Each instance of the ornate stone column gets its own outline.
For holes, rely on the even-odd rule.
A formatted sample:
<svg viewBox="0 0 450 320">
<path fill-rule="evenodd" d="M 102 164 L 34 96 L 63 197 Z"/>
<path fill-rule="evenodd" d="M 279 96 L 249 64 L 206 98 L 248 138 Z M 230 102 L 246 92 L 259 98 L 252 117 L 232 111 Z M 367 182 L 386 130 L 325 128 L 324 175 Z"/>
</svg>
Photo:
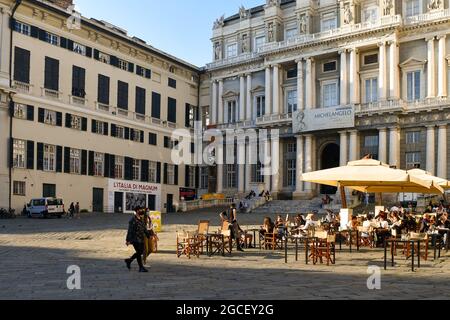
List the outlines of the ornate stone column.
<svg viewBox="0 0 450 320">
<path fill-rule="evenodd" d="M 280 114 L 282 113 L 280 109 L 280 72 L 279 65 L 274 65 L 273 68 L 273 102 L 272 107 L 273 109 L 272 114 Z"/>
<path fill-rule="evenodd" d="M 306 109 L 312 109 L 315 107 L 314 104 L 314 74 L 313 67 L 314 69 L 314 59 L 311 57 L 306 60 L 306 89 L 305 87 L 306 95 Z"/>
<path fill-rule="evenodd" d="M 246 106 L 245 107 L 246 101 L 245 81 L 245 75 L 241 75 L 240 78 L 240 90 L 239 109 L 239 117 L 237 117 L 241 122 L 245 120 L 245 116 Z"/>
<path fill-rule="evenodd" d="M 429 125 L 431 126 L 427 126 L 427 131 L 426 152 L 426 171 L 432 174 L 433 175 L 435 175 L 435 162 L 436 158 L 435 153 L 435 126 L 433 125 Z"/>
<path fill-rule="evenodd" d="M 387 129 L 385 128 L 380 128 L 379 131 L 379 156 L 378 158 L 381 162 L 386 163 L 387 163 Z"/>
<path fill-rule="evenodd" d="M 272 136 L 271 143 L 271 154 L 272 180 L 271 191 L 274 195 L 276 199 L 279 192 L 280 188 L 280 172 L 281 174 L 280 165 L 280 143 L 279 139 L 274 139 Z"/>
<path fill-rule="evenodd" d="M 296 59 L 297 65 L 297 102 L 298 110 L 304 110 L 304 80 L 303 63 L 303 59 L 298 59 L 297 61 Z"/>
<path fill-rule="evenodd" d="M 299 194 L 305 191 L 304 190 L 303 182 L 301 179 L 301 177 L 303 173 L 304 153 L 304 140 L 303 136 L 297 136 L 297 149 L 296 170 L 296 191 L 295 193 Z"/>
<path fill-rule="evenodd" d="M 435 52 L 435 47 L 434 45 L 435 37 L 430 38 L 426 39 L 427 43 L 427 54 L 428 58 L 427 69 L 427 98 L 432 98 L 436 97 L 436 75 Z"/>
<path fill-rule="evenodd" d="M 447 158 L 448 160 L 447 151 L 448 147 L 447 146 L 447 124 L 441 124 L 443 125 L 439 125 L 438 134 L 438 150 L 437 154 L 439 155 L 438 157 L 437 176 L 446 179 L 448 178 L 447 173 Z"/>
<path fill-rule="evenodd" d="M 386 64 L 386 47 L 385 42 L 382 42 L 378 44 L 379 48 L 379 76 L 378 80 L 379 86 L 379 95 L 380 101 L 385 101 L 387 98 L 387 91 L 386 93 L 387 85 Z"/>
<path fill-rule="evenodd" d="M 347 74 L 348 76 L 347 57 L 347 50 L 343 49 L 345 50 L 343 50 L 339 52 L 340 56 L 340 102 L 341 105 L 348 105 L 349 101 L 348 96 L 348 79 Z"/>
<path fill-rule="evenodd" d="M 242 196 L 245 192 L 245 165 L 246 161 L 245 160 L 246 156 L 245 137 L 244 135 L 244 139 L 240 138 L 238 138 L 237 142 L 237 154 L 238 176 L 238 193 Z"/>
<path fill-rule="evenodd" d="M 348 162 L 348 140 L 347 131 L 341 131 L 340 133 L 339 131 L 340 137 L 340 166 L 346 166 Z"/>
<path fill-rule="evenodd" d="M 350 144 L 349 157 L 350 161 L 354 161 L 359 160 L 359 149 L 360 151 L 359 144 L 359 137 L 358 132 L 357 130 L 353 130 L 351 131 L 350 132 Z"/>
<path fill-rule="evenodd" d="M 360 67 L 359 58 L 359 52 L 357 48 L 355 48 L 350 51 L 350 67 L 349 73 L 350 95 L 350 103 L 353 104 L 359 104 L 361 99 L 360 98 L 360 82 L 359 71 Z"/>
<path fill-rule="evenodd" d="M 217 124 L 218 120 L 217 116 L 218 114 L 217 95 L 217 81 L 214 80 L 212 83 L 212 94 L 211 113 L 211 124 Z"/>
<path fill-rule="evenodd" d="M 224 109 L 223 92 L 224 88 L 223 87 L 223 79 L 219 80 L 219 86 L 218 84 L 219 89 L 218 98 L 218 124 L 223 124 L 224 122 Z"/>
<path fill-rule="evenodd" d="M 391 100 L 400 100 L 400 80 L 399 57 L 399 47 L 397 41 L 390 41 L 389 44 L 390 66 L 389 69 L 389 95 Z"/>
<path fill-rule="evenodd" d="M 437 37 L 439 41 L 438 67 L 438 96 L 441 97 L 447 97 L 447 75 L 448 67 L 446 59 L 446 35 L 442 35 Z"/>
<path fill-rule="evenodd" d="M 265 168 L 264 173 L 265 173 L 264 177 L 265 189 L 266 191 L 271 189 L 271 175 L 269 171 L 265 169 L 267 169 L 267 167 L 270 167 L 271 163 L 264 163 Z M 265 153 L 266 157 L 270 158 L 271 154 L 271 144 L 269 139 L 267 137 L 267 139 L 263 141 L 264 155 Z M 265 159 L 261 162 L 266 162 Z"/>
<path fill-rule="evenodd" d="M 224 152 L 223 148 L 224 148 L 223 144 L 216 147 L 216 156 L 217 176 L 217 193 L 222 193 L 223 191 L 223 181 L 224 173 L 223 169 L 224 157 Z"/>
<path fill-rule="evenodd" d="M 249 192 L 250 191 L 251 173 L 252 168 L 252 164 L 251 160 L 254 155 L 251 154 L 251 141 L 248 141 L 246 144 L 246 154 L 245 173 L 245 192 Z"/>
<path fill-rule="evenodd" d="M 251 119 L 252 121 L 252 76 L 251 74 L 247 74 L 247 92 L 246 99 L 247 97 L 246 106 L 246 119 L 250 121 Z"/>
<path fill-rule="evenodd" d="M 313 171 L 312 155 L 313 151 L 313 140 L 312 142 L 313 136 L 311 135 L 305 135 L 305 156 L 304 154 L 305 160 L 305 166 L 304 170 L 306 174 Z M 312 184 L 308 182 L 305 182 L 305 192 L 308 193 L 312 193 Z"/>
<path fill-rule="evenodd" d="M 400 169 L 400 129 L 397 127 L 393 127 L 391 128 L 390 129 L 390 138 L 389 159 L 389 164 L 390 166 L 394 166 L 399 169 Z"/>
<path fill-rule="evenodd" d="M 272 96 L 271 91 L 272 93 L 271 82 L 271 70 L 270 66 L 267 66 L 265 72 L 265 115 L 269 115 L 271 113 L 272 107 Z"/>
</svg>

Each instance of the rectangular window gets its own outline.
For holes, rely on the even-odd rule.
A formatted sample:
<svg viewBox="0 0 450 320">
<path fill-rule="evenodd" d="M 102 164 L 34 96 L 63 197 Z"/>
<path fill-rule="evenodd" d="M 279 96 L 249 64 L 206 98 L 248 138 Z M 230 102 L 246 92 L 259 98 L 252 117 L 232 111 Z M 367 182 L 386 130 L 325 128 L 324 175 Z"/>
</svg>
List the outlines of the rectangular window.
<svg viewBox="0 0 450 320">
<path fill-rule="evenodd" d="M 226 165 L 225 170 L 226 168 L 226 187 L 231 189 L 236 187 L 236 165 L 232 164 L 230 165 Z"/>
<path fill-rule="evenodd" d="M 295 68 L 292 68 L 287 71 L 287 79 L 292 79 L 297 78 L 298 74 L 298 70 L 296 66 Z"/>
<path fill-rule="evenodd" d="M 195 167 L 191 166 L 187 166 L 186 169 L 187 171 L 188 169 L 188 180 L 189 184 L 185 187 L 191 188 L 195 188 L 195 184 L 196 180 L 195 174 L 196 172 Z"/>
<path fill-rule="evenodd" d="M 236 57 L 238 53 L 238 47 L 236 43 L 235 43 L 227 46 L 227 58 L 229 58 Z"/>
<path fill-rule="evenodd" d="M 96 121 L 96 126 L 94 128 L 94 133 L 101 135 L 102 135 L 106 134 L 104 132 L 104 128 L 106 124 L 106 123 L 98 121 Z"/>
<path fill-rule="evenodd" d="M 378 100 L 378 78 L 371 78 L 365 80 L 365 103 L 370 103 L 377 102 Z"/>
<path fill-rule="evenodd" d="M 110 103 L 110 78 L 106 76 L 99 74 L 98 77 L 98 102 L 107 105 L 111 104 Z"/>
<path fill-rule="evenodd" d="M 149 144 L 155 146 L 157 145 L 157 134 L 153 133 L 149 133 Z"/>
<path fill-rule="evenodd" d="M 169 97 L 168 100 L 168 113 L 167 120 L 172 123 L 176 123 L 177 121 L 177 111 L 177 101 L 174 99 Z"/>
<path fill-rule="evenodd" d="M 99 53 L 99 58 L 98 60 L 109 65 L 111 60 L 110 55 L 100 52 Z"/>
<path fill-rule="evenodd" d="M 421 164 L 421 153 L 419 152 L 408 152 L 410 153 L 406 153 L 406 169 L 408 170 L 416 168 L 420 168 Z"/>
<path fill-rule="evenodd" d="M 379 8 L 376 6 L 372 6 L 365 8 L 363 11 L 363 21 L 366 22 L 375 23 L 378 19 L 378 14 Z"/>
<path fill-rule="evenodd" d="M 118 59 L 118 67 L 123 70 L 128 71 L 129 64 L 128 62 L 121 59 Z"/>
<path fill-rule="evenodd" d="M 59 37 L 57 35 L 47 32 L 46 31 L 45 37 L 45 41 L 53 45 L 59 46 Z"/>
<path fill-rule="evenodd" d="M 14 61 L 14 80 L 24 83 L 29 84 L 30 82 L 30 51 L 16 47 L 15 46 Z"/>
<path fill-rule="evenodd" d="M 23 181 L 13 181 L 13 194 L 17 196 L 26 196 L 26 183 Z"/>
<path fill-rule="evenodd" d="M 167 184 L 170 185 L 174 185 L 175 183 L 175 166 L 171 164 L 167 164 Z"/>
<path fill-rule="evenodd" d="M 228 101 L 227 104 L 227 112 L 228 116 L 226 120 L 227 120 L 227 123 L 235 123 L 236 121 L 236 102 L 235 100 L 233 101 Z"/>
<path fill-rule="evenodd" d="M 324 73 L 329 72 L 336 71 L 337 69 L 337 61 L 330 61 L 323 64 L 323 71 Z"/>
<path fill-rule="evenodd" d="M 70 173 L 73 174 L 81 174 L 81 150 L 77 149 L 70 149 Z"/>
<path fill-rule="evenodd" d="M 421 98 L 421 72 L 419 71 L 415 71 L 411 72 L 407 72 L 407 100 L 411 102 L 413 101 L 420 100 Z"/>
<path fill-rule="evenodd" d="M 201 175 L 200 188 L 205 190 L 208 189 L 209 183 L 209 168 L 207 167 L 202 167 L 200 168 L 201 172 Z"/>
<path fill-rule="evenodd" d="M 298 33 L 298 32 L 297 28 L 289 28 L 291 29 L 287 29 L 286 32 L 285 39 L 288 40 L 295 39 L 297 37 Z"/>
<path fill-rule="evenodd" d="M 86 94 L 85 89 L 85 80 L 86 70 L 83 68 L 77 66 L 73 66 L 72 75 L 72 95 L 76 97 L 83 98 L 85 98 Z"/>
<path fill-rule="evenodd" d="M 128 110 L 128 91 L 129 87 L 128 83 L 122 82 L 123 81 L 118 81 L 118 98 L 117 103 L 118 108 L 126 110 Z"/>
<path fill-rule="evenodd" d="M 50 90 L 59 91 L 59 60 L 54 59 L 46 56 L 45 61 L 45 73 L 44 86 L 45 88 Z"/>
<path fill-rule="evenodd" d="M 256 164 L 252 165 L 252 169 L 251 180 L 253 183 L 263 183 L 264 181 L 263 171 L 263 167 L 261 163 Z"/>
<path fill-rule="evenodd" d="M 255 38 L 255 52 L 258 52 L 260 48 L 262 48 L 264 46 L 265 42 L 265 36 L 260 36 Z"/>
<path fill-rule="evenodd" d="M 71 129 L 80 130 L 81 132 L 82 128 L 82 117 L 79 116 L 71 115 L 70 124 Z"/>
<path fill-rule="evenodd" d="M 121 126 L 116 126 L 116 137 L 120 139 L 125 139 L 125 128 Z"/>
<path fill-rule="evenodd" d="M 14 118 L 21 119 L 27 119 L 27 106 L 25 105 L 16 103 L 15 105 L 14 103 Z"/>
<path fill-rule="evenodd" d="M 286 160 L 286 186 L 289 187 L 295 187 L 296 185 L 296 160 L 294 159 L 288 159 L 290 160 Z"/>
<path fill-rule="evenodd" d="M 157 183 L 157 169 L 158 165 L 157 162 L 151 161 L 149 163 L 149 182 L 152 183 Z"/>
<path fill-rule="evenodd" d="M 169 78 L 168 79 L 168 86 L 172 88 L 176 89 L 177 85 L 177 81 L 175 79 Z"/>
<path fill-rule="evenodd" d="M 363 63 L 365 66 L 369 65 L 373 65 L 378 63 L 378 53 L 373 53 L 375 54 L 370 54 L 364 55 L 363 59 Z"/>
<path fill-rule="evenodd" d="M 288 91 L 287 92 L 287 113 L 292 113 L 296 111 L 297 111 L 297 90 L 290 90 Z"/>
<path fill-rule="evenodd" d="M 18 168 L 25 169 L 26 167 L 26 146 L 27 144 L 25 140 L 21 140 L 15 139 L 13 141 L 13 166 L 14 168 Z"/>
<path fill-rule="evenodd" d="M 413 16 L 418 15 L 421 13 L 421 9 L 420 7 L 421 1 L 419 0 L 407 0 L 406 3 L 406 17 L 410 17 Z"/>
<path fill-rule="evenodd" d="M 406 135 L 406 144 L 416 144 L 420 143 L 421 132 L 419 131 L 414 131 L 410 132 L 407 132 Z"/>
<path fill-rule="evenodd" d="M 49 125 L 56 126 L 57 122 L 57 113 L 54 111 L 49 110 L 45 109 L 44 112 L 44 123 Z"/>
<path fill-rule="evenodd" d="M 324 108 L 336 106 L 338 105 L 338 85 L 335 81 L 334 83 L 329 83 L 323 84 L 322 88 L 323 92 L 322 94 L 323 98 L 323 106 Z"/>
<path fill-rule="evenodd" d="M 29 36 L 31 35 L 31 29 L 30 25 L 17 21 L 15 21 L 15 31 L 16 31 L 22 34 Z"/>
<path fill-rule="evenodd" d="M 120 156 L 116 156 L 115 159 L 115 178 L 118 179 L 124 179 L 124 157 Z"/>
<path fill-rule="evenodd" d="M 259 96 L 257 97 L 256 98 L 256 115 L 258 118 L 264 116 L 265 114 L 265 96 Z"/>
<path fill-rule="evenodd" d="M 49 145 L 45 144 L 44 147 L 43 167 L 43 171 L 45 171 L 54 172 L 56 169 L 56 165 L 55 167 L 56 161 L 56 146 L 52 145 Z"/>
<path fill-rule="evenodd" d="M 73 47 L 73 52 L 77 53 L 81 55 L 86 56 L 86 46 L 83 45 L 78 43 L 74 42 Z"/>
<path fill-rule="evenodd" d="M 160 119 L 161 115 L 161 95 L 157 93 L 153 92 L 152 93 L 152 118 L 159 119 Z"/>
<path fill-rule="evenodd" d="M 364 144 L 365 148 L 378 147 L 379 143 L 379 136 L 365 136 Z"/>
<path fill-rule="evenodd" d="M 135 142 L 141 142 L 141 138 L 143 134 L 143 132 L 139 130 L 134 130 L 133 133 L 132 140 Z"/>
<path fill-rule="evenodd" d="M 141 179 L 141 171 L 140 169 L 141 165 L 141 161 L 136 159 L 133 159 L 133 167 L 132 165 L 133 173 L 133 180 L 136 181 L 140 181 Z"/>
<path fill-rule="evenodd" d="M 136 69 L 136 74 L 143 77 L 145 76 L 145 69 L 140 66 L 137 66 Z"/>
<path fill-rule="evenodd" d="M 94 176 L 96 176 L 100 177 L 104 175 L 104 154 L 102 153 L 95 152 L 94 155 Z"/>
<path fill-rule="evenodd" d="M 145 89 L 140 87 L 136 87 L 136 91 L 135 104 L 136 104 L 135 109 L 136 113 L 141 115 L 145 115 L 146 103 L 146 91 Z"/>
<path fill-rule="evenodd" d="M 335 13 L 328 13 L 322 15 L 321 26 L 321 31 L 326 31 L 330 30 L 338 28 L 337 27 L 337 21 Z"/>
</svg>

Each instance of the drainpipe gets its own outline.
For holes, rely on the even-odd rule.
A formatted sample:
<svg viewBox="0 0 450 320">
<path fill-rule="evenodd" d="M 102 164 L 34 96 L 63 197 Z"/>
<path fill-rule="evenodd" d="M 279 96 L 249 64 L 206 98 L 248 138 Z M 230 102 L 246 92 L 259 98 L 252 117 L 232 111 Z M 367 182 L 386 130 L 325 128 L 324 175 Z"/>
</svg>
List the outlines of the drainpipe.
<svg viewBox="0 0 450 320">
<path fill-rule="evenodd" d="M 8 95 L 9 97 L 9 106 L 8 104 L 9 110 L 9 141 L 11 142 L 13 137 L 13 121 L 14 109 L 13 92 L 10 91 Z M 10 23 L 10 41 L 9 64 L 9 86 L 11 91 L 13 84 L 12 66 L 13 44 L 13 27 L 11 21 Z M 9 192 L 8 205 L 9 211 L 11 211 L 12 201 L 12 162 L 9 158 Z M 13 8 L 11 14 L 10 21 L 13 19 L 18 8 L 22 2 L 22 0 L 16 0 Z M 12 151 L 9 149 L 9 153 L 11 156 Z M 11 143 L 8 145 L 11 146 Z"/>
</svg>

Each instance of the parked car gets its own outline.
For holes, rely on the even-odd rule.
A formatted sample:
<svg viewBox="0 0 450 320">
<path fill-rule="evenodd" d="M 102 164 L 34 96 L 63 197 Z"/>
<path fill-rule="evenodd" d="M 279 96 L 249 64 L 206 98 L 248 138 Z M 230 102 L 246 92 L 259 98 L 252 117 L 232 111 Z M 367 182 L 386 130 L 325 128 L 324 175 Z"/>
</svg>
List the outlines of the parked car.
<svg viewBox="0 0 450 320">
<path fill-rule="evenodd" d="M 44 218 L 53 217 L 61 218 L 65 212 L 64 207 L 64 203 L 62 199 L 54 198 L 40 198 L 36 199 L 32 199 L 27 206 L 27 214 L 29 218 L 38 217 Z"/>
</svg>

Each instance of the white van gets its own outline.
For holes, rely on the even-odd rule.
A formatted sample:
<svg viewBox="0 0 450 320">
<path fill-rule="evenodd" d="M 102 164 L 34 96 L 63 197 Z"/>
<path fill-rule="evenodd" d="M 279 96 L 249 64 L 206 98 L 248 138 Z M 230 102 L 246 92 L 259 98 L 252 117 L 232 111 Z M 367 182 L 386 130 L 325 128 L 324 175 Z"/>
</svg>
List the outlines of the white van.
<svg viewBox="0 0 450 320">
<path fill-rule="evenodd" d="M 64 203 L 62 199 L 52 198 L 41 198 L 37 199 L 32 199 L 27 206 L 27 214 L 29 218 L 38 217 L 44 218 L 53 217 L 61 218 L 65 212 L 64 207 Z"/>
</svg>

